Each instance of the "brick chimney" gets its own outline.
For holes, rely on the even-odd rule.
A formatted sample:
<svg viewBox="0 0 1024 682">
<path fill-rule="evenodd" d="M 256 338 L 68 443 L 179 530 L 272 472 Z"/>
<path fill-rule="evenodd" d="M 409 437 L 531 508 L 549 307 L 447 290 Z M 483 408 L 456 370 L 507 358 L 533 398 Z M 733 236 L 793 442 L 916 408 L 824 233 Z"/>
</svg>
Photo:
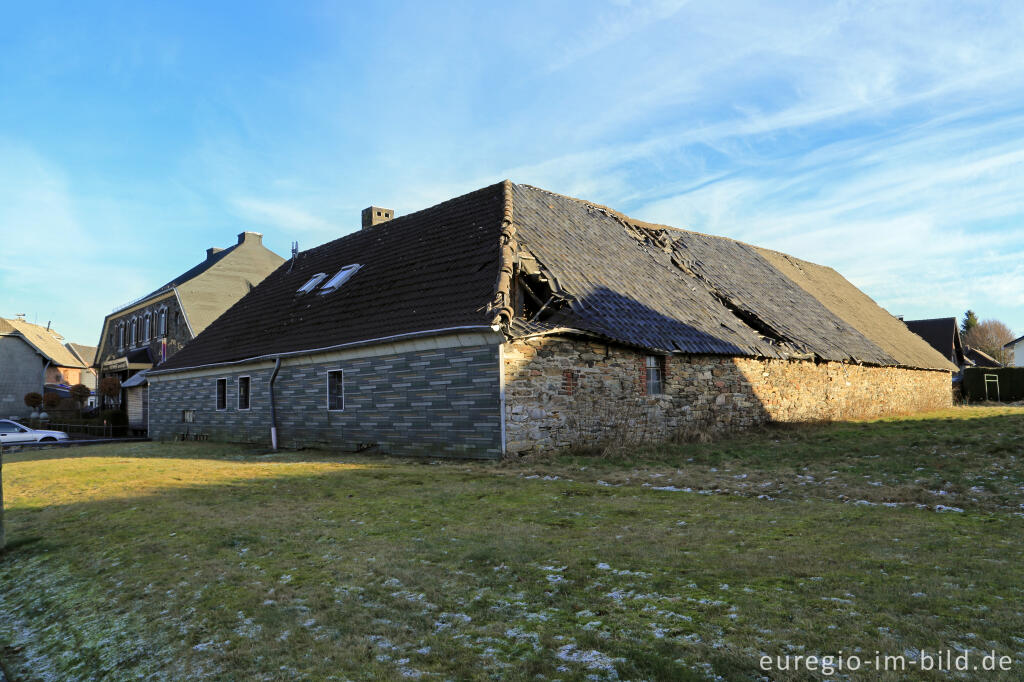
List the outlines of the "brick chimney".
<svg viewBox="0 0 1024 682">
<path fill-rule="evenodd" d="M 371 206 L 362 210 L 362 229 L 366 229 L 382 223 L 390 221 L 394 216 L 394 210 L 375 206 Z"/>
<path fill-rule="evenodd" d="M 244 231 L 238 235 L 238 244 L 242 244 L 248 242 L 252 242 L 256 244 L 262 244 L 262 233 L 250 231 Z"/>
</svg>

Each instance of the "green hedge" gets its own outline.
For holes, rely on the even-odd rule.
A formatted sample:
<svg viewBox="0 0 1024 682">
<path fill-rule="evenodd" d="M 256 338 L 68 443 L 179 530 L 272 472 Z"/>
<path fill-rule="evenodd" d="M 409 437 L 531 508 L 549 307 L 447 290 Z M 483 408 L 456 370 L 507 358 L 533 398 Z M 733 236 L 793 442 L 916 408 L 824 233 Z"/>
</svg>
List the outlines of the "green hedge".
<svg viewBox="0 0 1024 682">
<path fill-rule="evenodd" d="M 985 383 L 984 379 L 985 375 L 997 375 L 999 384 L 999 399 L 1003 402 L 1012 402 L 1024 400 L 1024 367 L 1007 367 L 1003 368 L 965 368 L 963 377 L 962 390 L 967 400 L 973 402 L 986 400 Z M 989 399 L 995 400 L 996 398 L 994 386 L 989 387 Z"/>
</svg>

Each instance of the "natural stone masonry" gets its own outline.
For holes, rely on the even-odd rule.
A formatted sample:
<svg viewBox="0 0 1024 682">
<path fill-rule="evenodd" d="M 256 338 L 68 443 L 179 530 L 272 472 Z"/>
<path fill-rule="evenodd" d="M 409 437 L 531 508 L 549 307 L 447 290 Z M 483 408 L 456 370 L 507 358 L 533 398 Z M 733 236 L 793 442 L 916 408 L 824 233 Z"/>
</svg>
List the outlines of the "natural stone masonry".
<svg viewBox="0 0 1024 682">
<path fill-rule="evenodd" d="M 852 365 L 842 363 L 695 355 L 664 356 L 664 393 L 646 396 L 644 352 L 610 345 L 555 337 L 536 337 L 504 345 L 507 450 L 509 454 L 609 441 L 631 442 L 668 439 L 685 432 L 749 426 L 770 421 L 796 422 L 864 418 L 942 408 L 951 405 L 950 372 Z"/>
<path fill-rule="evenodd" d="M 284 447 L 320 446 L 350 450 L 371 448 L 388 453 L 439 456 L 501 457 L 501 441 L 498 345 L 425 349 L 392 354 L 326 360 L 326 355 L 284 359 L 274 385 L 279 444 Z M 269 383 L 274 363 L 265 361 L 231 366 L 231 372 L 211 370 L 152 376 L 150 434 L 154 439 L 169 440 L 186 431 L 204 434 L 212 440 L 269 444 L 270 440 Z M 327 371 L 343 370 L 344 410 L 327 410 Z M 250 410 L 238 410 L 238 378 L 250 376 Z M 219 378 L 227 379 L 226 410 L 216 410 L 216 386 Z M 195 424 L 183 423 L 183 410 L 195 410 Z"/>
</svg>

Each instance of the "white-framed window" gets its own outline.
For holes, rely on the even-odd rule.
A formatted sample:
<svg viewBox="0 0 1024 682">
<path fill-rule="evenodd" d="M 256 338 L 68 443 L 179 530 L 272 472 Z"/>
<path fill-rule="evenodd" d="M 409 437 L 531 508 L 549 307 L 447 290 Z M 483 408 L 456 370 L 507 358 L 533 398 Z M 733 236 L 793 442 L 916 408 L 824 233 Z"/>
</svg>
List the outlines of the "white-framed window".
<svg viewBox="0 0 1024 682">
<path fill-rule="evenodd" d="M 158 335 L 162 337 L 167 335 L 167 312 L 166 308 L 162 308 L 159 312 L 158 321 Z"/>
<path fill-rule="evenodd" d="M 646 379 L 646 389 L 647 395 L 658 395 L 664 393 L 664 356 L 647 355 L 645 359 Z"/>
<path fill-rule="evenodd" d="M 327 273 L 317 273 L 301 287 L 296 292 L 300 294 L 305 294 L 311 291 L 322 281 L 327 277 Z"/>
<path fill-rule="evenodd" d="M 130 324 L 130 347 L 134 347 L 137 343 L 138 325 L 138 318 L 133 318 Z"/>
<path fill-rule="evenodd" d="M 326 294 L 337 290 L 361 268 L 361 264 L 351 264 L 343 267 L 332 277 L 324 284 L 319 293 Z"/>
<path fill-rule="evenodd" d="M 150 313 L 147 313 L 144 318 L 142 340 L 145 342 L 149 340 L 152 336 L 152 317 Z"/>
<path fill-rule="evenodd" d="M 226 378 L 218 378 L 216 382 L 216 411 L 222 411 L 226 410 L 226 402 L 227 380 Z"/>
<path fill-rule="evenodd" d="M 328 411 L 344 411 L 344 385 L 343 370 L 338 370 L 329 370 L 327 373 L 327 407 Z"/>
<path fill-rule="evenodd" d="M 118 349 L 123 351 L 125 344 L 125 326 L 124 322 L 119 322 L 117 327 Z"/>
<path fill-rule="evenodd" d="M 238 378 L 237 383 L 238 392 L 237 395 L 237 404 L 239 410 L 250 410 L 250 376 L 243 376 Z"/>
</svg>

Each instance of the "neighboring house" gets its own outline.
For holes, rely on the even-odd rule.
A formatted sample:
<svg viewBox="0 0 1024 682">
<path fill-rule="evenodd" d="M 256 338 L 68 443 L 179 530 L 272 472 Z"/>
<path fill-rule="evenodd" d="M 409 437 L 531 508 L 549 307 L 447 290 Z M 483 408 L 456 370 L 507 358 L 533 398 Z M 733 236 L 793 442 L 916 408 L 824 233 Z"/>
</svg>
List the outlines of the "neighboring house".
<svg viewBox="0 0 1024 682">
<path fill-rule="evenodd" d="M 1024 367 L 1024 336 L 1022 336 L 1012 341 L 1011 341 L 1003 346 L 1004 349 L 1012 352 L 1012 360 L 1008 360 L 1013 366 Z"/>
<path fill-rule="evenodd" d="M 364 210 L 362 230 L 299 254 L 265 279 L 166 364 L 149 372 L 151 438 L 170 439 L 188 431 L 214 439 L 299 446 L 314 445 L 409 454 L 492 457 L 608 439 L 663 439 L 691 429 L 723 429 L 766 422 L 854 418 L 938 408 L 951 405 L 950 374 L 958 368 L 832 269 L 728 239 L 644 223 L 593 203 L 506 181 L 390 221 L 387 209 Z"/>
<path fill-rule="evenodd" d="M 91 394 L 86 403 L 86 406 L 93 407 L 97 404 L 97 397 L 96 392 L 98 381 L 98 372 L 93 366 L 95 362 L 97 347 L 93 346 L 86 346 L 81 344 L 69 343 L 65 345 L 86 366 L 87 370 L 82 372 L 80 383 L 90 388 Z"/>
<path fill-rule="evenodd" d="M 961 336 L 959 326 L 955 317 L 915 320 L 905 320 L 904 322 L 908 329 L 922 338 L 931 346 L 958 367 L 961 372 L 966 367 L 974 364 L 965 354 L 965 349 Z"/>
<path fill-rule="evenodd" d="M 970 366 L 985 368 L 999 368 L 1005 365 L 979 349 L 968 346 L 964 346 L 964 355 Z"/>
<path fill-rule="evenodd" d="M 254 232 L 239 233 L 237 244 L 226 249 L 208 248 L 205 260 L 156 290 L 130 303 L 121 306 L 105 318 L 94 363 L 101 377 L 113 376 L 124 382 L 139 371 L 148 369 L 171 357 L 283 262 L 282 258 L 262 245 L 262 235 Z"/>
<path fill-rule="evenodd" d="M 80 383 L 95 385 L 95 375 L 75 349 L 87 348 L 76 344 L 64 343 L 64 339 L 53 328 L 30 323 L 21 318 L 11 319 L 0 318 L 0 417 L 14 417 L 27 416 L 32 410 L 24 404 L 24 395 L 30 392 L 54 392 L 67 398 L 70 386 Z"/>
</svg>

